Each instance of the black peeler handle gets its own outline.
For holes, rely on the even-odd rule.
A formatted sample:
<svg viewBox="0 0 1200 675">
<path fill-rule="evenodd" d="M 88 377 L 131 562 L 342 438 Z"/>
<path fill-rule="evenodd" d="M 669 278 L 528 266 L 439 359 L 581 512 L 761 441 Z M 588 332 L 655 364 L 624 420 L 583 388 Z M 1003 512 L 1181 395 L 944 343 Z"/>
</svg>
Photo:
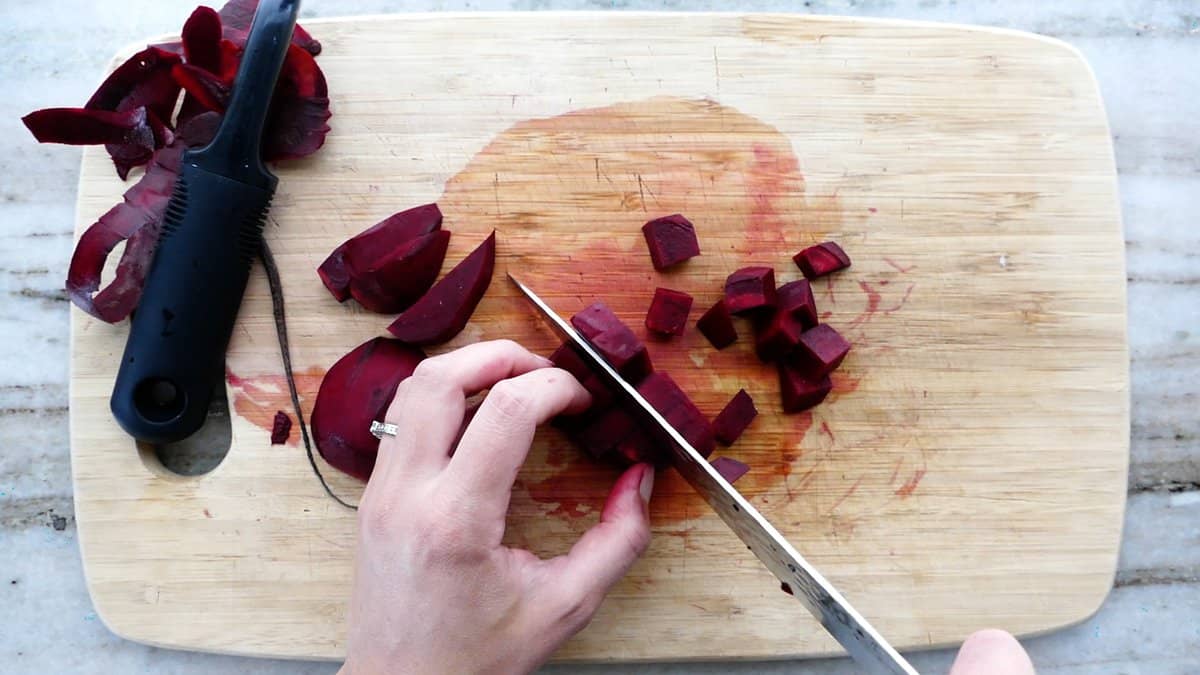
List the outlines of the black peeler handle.
<svg viewBox="0 0 1200 675">
<path fill-rule="evenodd" d="M 162 444 L 184 439 L 203 426 L 215 387 L 223 385 L 225 354 L 245 289 L 250 267 L 259 249 L 263 224 L 278 180 L 261 163 L 261 136 L 273 92 L 290 42 L 300 0 L 261 0 L 235 81 L 232 99 L 213 141 L 201 150 L 185 152 L 177 182 L 161 226 L 158 244 L 132 324 L 110 402 L 116 421 L 136 439 Z"/>
</svg>

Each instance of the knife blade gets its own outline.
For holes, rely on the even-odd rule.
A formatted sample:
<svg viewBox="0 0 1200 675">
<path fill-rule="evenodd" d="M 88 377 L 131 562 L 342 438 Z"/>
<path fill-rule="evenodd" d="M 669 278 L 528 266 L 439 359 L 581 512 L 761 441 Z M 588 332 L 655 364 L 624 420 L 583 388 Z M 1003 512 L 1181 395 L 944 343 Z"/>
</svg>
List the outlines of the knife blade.
<svg viewBox="0 0 1200 675">
<path fill-rule="evenodd" d="M 659 428 L 672 440 L 671 453 L 673 466 L 773 574 L 790 589 L 801 603 L 843 647 L 854 661 L 870 673 L 881 675 L 920 675 L 861 614 L 856 611 L 833 585 L 798 552 L 757 509 L 726 481 L 694 447 L 568 323 L 527 286 L 508 273 L 508 278 L 536 309 L 539 315 L 562 337 L 575 346 L 585 360 L 638 410 L 646 420 Z"/>
</svg>

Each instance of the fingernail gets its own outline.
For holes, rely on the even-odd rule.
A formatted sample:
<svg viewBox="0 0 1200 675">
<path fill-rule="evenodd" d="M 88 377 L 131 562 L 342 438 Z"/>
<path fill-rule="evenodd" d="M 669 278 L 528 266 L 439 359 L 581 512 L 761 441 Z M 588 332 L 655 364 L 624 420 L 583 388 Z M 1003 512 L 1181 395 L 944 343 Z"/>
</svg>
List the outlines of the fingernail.
<svg viewBox="0 0 1200 675">
<path fill-rule="evenodd" d="M 651 465 L 647 465 L 642 477 L 639 487 L 639 492 L 644 502 L 648 505 L 650 501 L 653 492 L 655 473 L 655 468 Z"/>
</svg>

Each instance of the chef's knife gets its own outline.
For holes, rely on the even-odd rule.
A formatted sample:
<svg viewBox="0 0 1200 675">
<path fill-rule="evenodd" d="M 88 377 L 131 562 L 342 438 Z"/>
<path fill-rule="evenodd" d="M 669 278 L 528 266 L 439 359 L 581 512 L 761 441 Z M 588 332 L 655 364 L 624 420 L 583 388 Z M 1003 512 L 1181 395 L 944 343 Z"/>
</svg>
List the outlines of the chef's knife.
<svg viewBox="0 0 1200 675">
<path fill-rule="evenodd" d="M 158 244 L 132 324 L 110 402 L 115 419 L 131 435 L 146 442 L 165 443 L 184 439 L 203 425 L 214 389 L 223 383 L 225 352 L 247 283 L 250 266 L 259 249 L 263 225 L 278 179 L 264 167 L 261 157 L 261 138 L 272 95 L 290 43 L 299 7 L 299 0 L 262 0 L 255 14 L 232 91 L 232 98 L 213 140 L 204 148 L 184 153 L 179 174 L 162 222 Z"/>
<path fill-rule="evenodd" d="M 691 486 L 697 490 L 722 519 L 778 579 L 782 581 L 866 672 L 882 675 L 919 675 L 916 671 L 768 521 L 702 457 L 679 432 L 675 429 L 577 332 L 528 287 L 509 274 L 508 278 L 534 306 L 542 317 L 565 339 L 576 347 L 582 358 L 625 396 L 648 421 L 660 428 L 673 442 L 671 446 L 673 465 Z"/>
</svg>

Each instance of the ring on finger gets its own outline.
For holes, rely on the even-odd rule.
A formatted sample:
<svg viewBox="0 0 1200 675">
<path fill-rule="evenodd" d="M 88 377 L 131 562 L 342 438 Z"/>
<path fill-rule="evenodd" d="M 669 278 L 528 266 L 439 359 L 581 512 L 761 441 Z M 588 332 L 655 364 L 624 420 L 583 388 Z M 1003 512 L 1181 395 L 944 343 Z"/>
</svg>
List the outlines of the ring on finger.
<svg viewBox="0 0 1200 675">
<path fill-rule="evenodd" d="M 377 438 L 382 440 L 384 436 L 396 437 L 398 433 L 398 428 L 395 424 L 384 422 L 372 421 L 370 427 L 370 433 Z"/>
</svg>

